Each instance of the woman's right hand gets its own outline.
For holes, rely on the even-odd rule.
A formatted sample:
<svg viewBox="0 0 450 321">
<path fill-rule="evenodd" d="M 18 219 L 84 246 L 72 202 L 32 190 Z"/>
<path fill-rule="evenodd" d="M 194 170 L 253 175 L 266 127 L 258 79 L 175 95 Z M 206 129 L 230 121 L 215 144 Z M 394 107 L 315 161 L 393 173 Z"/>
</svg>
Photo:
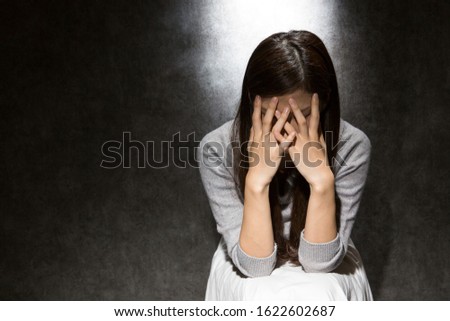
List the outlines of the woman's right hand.
<svg viewBox="0 0 450 321">
<path fill-rule="evenodd" d="M 272 123 L 278 103 L 278 99 L 274 96 L 270 101 L 269 106 L 263 118 L 261 116 L 261 97 L 257 95 L 254 102 L 254 108 L 252 118 L 252 125 L 247 149 L 249 158 L 249 168 L 246 179 L 246 185 L 258 190 L 262 190 L 268 187 L 280 164 L 283 154 L 294 140 L 295 132 L 289 134 L 279 141 L 274 136 L 280 137 L 280 133 L 286 122 L 290 112 L 290 108 L 286 107 L 281 114 L 276 123 L 272 128 Z"/>
</svg>

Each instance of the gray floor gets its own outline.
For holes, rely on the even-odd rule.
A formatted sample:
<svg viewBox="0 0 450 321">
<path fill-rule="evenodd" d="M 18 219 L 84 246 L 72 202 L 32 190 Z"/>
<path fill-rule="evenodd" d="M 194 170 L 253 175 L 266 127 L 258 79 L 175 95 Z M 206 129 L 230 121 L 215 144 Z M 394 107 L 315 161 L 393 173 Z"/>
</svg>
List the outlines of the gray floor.
<svg viewBox="0 0 450 321">
<path fill-rule="evenodd" d="M 180 144 L 192 154 L 195 145 L 193 132 L 197 141 L 205 134 L 233 117 L 247 60 L 257 44 L 271 33 L 293 29 L 307 29 L 317 33 L 329 48 L 337 71 L 342 103 L 342 117 L 367 133 L 372 143 L 372 163 L 353 238 L 363 258 L 375 298 L 379 300 L 446 300 L 450 299 L 449 260 L 450 235 L 448 165 L 450 82 L 450 5 L 445 1 L 288 1 L 280 8 L 275 2 L 209 1 L 142 1 L 141 3 L 110 1 L 3 2 L 0 18 L 1 91 L 0 141 L 3 151 L 1 161 L 0 240 L 0 300 L 202 300 L 211 260 L 218 238 L 197 168 L 172 165 L 166 168 L 138 168 L 136 147 L 132 154 L 130 168 L 107 169 L 100 167 L 102 145 L 108 141 L 123 141 L 123 132 L 130 132 L 134 141 L 156 141 L 156 154 L 161 155 L 159 142 L 171 140 L 179 131 Z"/>
</svg>

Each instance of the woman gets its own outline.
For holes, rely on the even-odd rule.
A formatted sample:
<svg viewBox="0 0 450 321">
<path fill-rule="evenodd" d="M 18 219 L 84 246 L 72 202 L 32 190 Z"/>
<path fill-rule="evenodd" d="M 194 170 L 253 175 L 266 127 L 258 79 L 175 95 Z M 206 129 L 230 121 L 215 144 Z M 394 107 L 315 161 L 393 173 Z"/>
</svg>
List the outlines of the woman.
<svg viewBox="0 0 450 321">
<path fill-rule="evenodd" d="M 244 77 L 240 104 L 234 121 L 229 121 L 205 136 L 200 145 L 198 156 L 201 176 L 219 232 L 223 236 L 213 258 L 205 300 L 244 300 L 261 299 L 296 300 L 372 300 L 372 294 L 360 256 L 350 237 L 362 194 L 368 170 L 371 146 L 368 137 L 360 130 L 341 119 L 337 81 L 332 61 L 322 41 L 315 34 L 305 31 L 291 31 L 287 33 L 276 33 L 261 42 L 250 57 Z"/>
</svg>

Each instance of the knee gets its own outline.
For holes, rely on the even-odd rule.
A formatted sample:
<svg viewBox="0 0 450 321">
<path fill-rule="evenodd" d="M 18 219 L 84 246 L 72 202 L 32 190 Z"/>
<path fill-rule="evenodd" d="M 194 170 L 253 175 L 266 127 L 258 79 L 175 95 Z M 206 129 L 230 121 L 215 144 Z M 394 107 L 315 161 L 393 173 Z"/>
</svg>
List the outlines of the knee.
<svg viewBox="0 0 450 321">
<path fill-rule="evenodd" d="M 342 285 L 339 282 L 328 275 L 325 274 L 326 277 L 320 278 L 317 279 L 307 285 L 305 290 L 310 300 L 347 300 L 346 292 Z"/>
</svg>

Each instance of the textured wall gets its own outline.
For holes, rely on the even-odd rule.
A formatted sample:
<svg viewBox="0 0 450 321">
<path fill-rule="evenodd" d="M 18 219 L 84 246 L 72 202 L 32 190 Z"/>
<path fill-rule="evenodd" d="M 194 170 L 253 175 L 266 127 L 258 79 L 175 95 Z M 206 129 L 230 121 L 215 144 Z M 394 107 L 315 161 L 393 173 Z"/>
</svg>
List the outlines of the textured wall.
<svg viewBox="0 0 450 321">
<path fill-rule="evenodd" d="M 325 42 L 335 62 L 341 94 L 343 118 L 365 131 L 372 141 L 372 165 L 353 238 L 361 253 L 376 299 L 399 300 L 450 299 L 450 235 L 448 165 L 449 113 L 446 109 L 450 102 L 450 5 L 443 1 L 342 1 L 338 2 L 318 1 L 308 12 L 307 1 L 289 1 L 275 11 L 273 2 L 265 2 L 257 7 L 237 1 L 66 1 L 3 1 L 0 16 L 1 118 L 1 142 L 0 257 L 0 299 L 90 300 L 202 300 L 209 271 L 209 264 L 219 238 L 196 167 L 181 168 L 175 164 L 159 169 L 138 167 L 138 148 L 132 149 L 130 168 L 100 168 L 102 144 L 110 140 L 123 141 L 123 132 L 130 132 L 133 140 L 156 142 L 156 154 L 161 156 L 160 141 L 170 141 L 178 131 L 182 141 L 193 132 L 197 140 L 233 116 L 244 68 L 250 54 L 259 41 L 273 32 L 307 28 L 317 33 Z M 195 145 L 191 136 L 180 155 L 186 158 Z"/>
</svg>

